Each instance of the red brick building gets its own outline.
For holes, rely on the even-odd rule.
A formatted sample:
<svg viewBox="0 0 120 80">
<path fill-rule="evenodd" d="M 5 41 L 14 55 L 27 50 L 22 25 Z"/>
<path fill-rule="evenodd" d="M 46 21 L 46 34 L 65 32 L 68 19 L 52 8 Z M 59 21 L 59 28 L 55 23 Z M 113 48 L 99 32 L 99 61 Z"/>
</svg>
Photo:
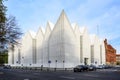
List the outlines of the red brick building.
<svg viewBox="0 0 120 80">
<path fill-rule="evenodd" d="M 116 49 L 111 46 L 111 45 L 107 43 L 107 39 L 104 40 L 106 55 L 106 64 L 111 65 L 115 65 L 116 63 Z"/>
</svg>

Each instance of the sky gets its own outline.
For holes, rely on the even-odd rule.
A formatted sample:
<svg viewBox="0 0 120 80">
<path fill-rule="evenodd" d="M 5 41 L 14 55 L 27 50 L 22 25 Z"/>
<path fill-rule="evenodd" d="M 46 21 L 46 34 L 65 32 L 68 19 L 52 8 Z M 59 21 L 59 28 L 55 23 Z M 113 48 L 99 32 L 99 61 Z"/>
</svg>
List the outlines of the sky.
<svg viewBox="0 0 120 80">
<path fill-rule="evenodd" d="M 100 38 L 105 39 L 105 38 L 107 39 L 109 44 L 111 44 L 115 49 L 116 47 L 117 53 L 119 53 L 120 55 L 120 0 L 9 0 L 5 2 L 5 6 L 6 5 L 8 10 L 7 12 L 7 16 L 11 15 L 15 16 L 20 27 L 23 33 L 28 32 L 26 31 L 32 30 L 36 32 L 39 28 L 40 27 L 45 27 L 47 23 L 47 21 L 50 21 L 55 24 L 63 8 L 68 17 L 70 22 L 72 23 L 76 23 L 80 26 L 86 26 L 90 34 L 97 34 Z"/>
</svg>

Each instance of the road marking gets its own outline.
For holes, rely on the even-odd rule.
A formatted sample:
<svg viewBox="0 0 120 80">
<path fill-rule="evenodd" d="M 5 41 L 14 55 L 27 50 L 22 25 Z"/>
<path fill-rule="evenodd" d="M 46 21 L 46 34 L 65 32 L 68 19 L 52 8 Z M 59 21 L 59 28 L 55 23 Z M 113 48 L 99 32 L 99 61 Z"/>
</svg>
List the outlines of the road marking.
<svg viewBox="0 0 120 80">
<path fill-rule="evenodd" d="M 23 79 L 26 80 L 30 80 L 28 79 Z"/>
<path fill-rule="evenodd" d="M 106 69 L 97 70 L 100 72 L 112 72 L 119 71 L 117 69 L 111 70 L 113 69 L 108 69 L 104 70 Z"/>
<path fill-rule="evenodd" d="M 0 72 L 0 74 L 5 74 L 2 72 Z"/>
<path fill-rule="evenodd" d="M 39 73 L 32 73 L 35 75 L 39 75 Z"/>
<path fill-rule="evenodd" d="M 60 76 L 61 78 L 70 79 L 76 79 L 74 77 L 64 76 Z"/>
<path fill-rule="evenodd" d="M 100 76 L 93 74 L 95 75 L 90 74 L 86 74 L 83 76 L 94 77 L 98 77 Z"/>
</svg>

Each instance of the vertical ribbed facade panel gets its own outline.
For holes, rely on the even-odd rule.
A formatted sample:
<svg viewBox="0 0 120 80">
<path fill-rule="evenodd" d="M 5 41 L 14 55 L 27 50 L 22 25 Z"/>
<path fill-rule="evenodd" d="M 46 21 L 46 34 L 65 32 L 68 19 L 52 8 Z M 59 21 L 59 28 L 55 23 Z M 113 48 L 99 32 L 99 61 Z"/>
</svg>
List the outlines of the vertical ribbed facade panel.
<svg viewBox="0 0 120 80">
<path fill-rule="evenodd" d="M 33 59 L 35 59 L 35 54 L 33 52 L 35 52 L 33 51 L 34 49 L 33 47 L 35 47 L 33 46 L 35 44 L 33 43 L 34 38 L 33 37 L 30 31 L 25 34 L 25 36 L 23 37 L 23 39 L 22 39 L 22 45 L 21 45 L 21 54 L 23 55 L 21 57 L 22 57 L 22 62 L 21 65 L 23 65 L 23 66 L 32 66 L 33 63 Z M 33 55 L 34 55 L 34 56 Z M 34 57 L 34 58 L 33 57 Z M 35 61 L 35 60 L 34 61 Z"/>
<path fill-rule="evenodd" d="M 41 28 L 40 27 L 36 36 L 36 62 L 38 66 L 44 65 L 43 64 L 43 40 L 44 36 L 43 32 Z"/>
<path fill-rule="evenodd" d="M 96 36 L 92 36 L 92 40 L 91 37 L 88 33 L 86 28 L 79 27 L 76 23 L 74 26 L 74 28 L 73 29 L 64 11 L 63 10 L 60 16 L 55 25 L 54 25 L 50 22 L 47 23 L 45 32 L 45 34 L 41 28 L 39 29 L 37 34 L 35 35 L 31 32 L 26 33 L 22 39 L 21 38 L 21 43 L 20 47 L 15 46 L 15 50 L 12 52 L 10 49 L 9 52 L 9 61 L 8 61 L 10 65 L 12 65 L 17 66 L 17 64 L 21 65 L 22 66 L 33 66 L 40 67 L 42 64 L 43 66 L 43 67 L 62 68 L 70 68 L 75 66 L 79 64 L 89 65 L 92 64 L 98 65 L 101 64 L 105 64 L 105 53 L 104 42 L 99 40 L 100 39 Z"/>
<path fill-rule="evenodd" d="M 49 41 L 48 43 L 51 31 L 51 29 L 49 23 L 47 23 L 44 37 L 43 42 L 43 53 L 42 51 L 43 57 L 43 65 L 44 67 L 48 67 L 49 66 L 48 61 L 50 60 L 49 53 L 49 45 L 48 47 L 49 43 Z"/>
</svg>

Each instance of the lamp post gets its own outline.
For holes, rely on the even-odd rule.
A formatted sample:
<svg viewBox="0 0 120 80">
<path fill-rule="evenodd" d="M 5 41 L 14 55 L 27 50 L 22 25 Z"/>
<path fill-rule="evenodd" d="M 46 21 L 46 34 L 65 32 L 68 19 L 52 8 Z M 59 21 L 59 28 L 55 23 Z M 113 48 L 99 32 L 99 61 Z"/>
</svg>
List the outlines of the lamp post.
<svg viewBox="0 0 120 80">
<path fill-rule="evenodd" d="M 30 71 L 32 69 L 31 66 L 32 64 L 30 62 L 29 67 L 30 65 Z M 26 66 L 26 68 L 27 68 L 27 67 Z"/>
<path fill-rule="evenodd" d="M 63 59 L 63 68 L 64 70 L 64 65 L 65 61 Z"/>
<path fill-rule="evenodd" d="M 22 68 L 23 66 L 24 56 L 23 58 L 22 56 Z"/>
<path fill-rule="evenodd" d="M 55 60 L 56 64 L 56 69 L 57 67 L 57 60 Z"/>
<path fill-rule="evenodd" d="M 55 72 L 57 68 L 57 60 L 55 60 Z"/>
<path fill-rule="evenodd" d="M 49 69 L 47 70 L 50 70 L 50 65 L 51 61 L 49 59 L 48 63 L 49 65 Z"/>
</svg>

